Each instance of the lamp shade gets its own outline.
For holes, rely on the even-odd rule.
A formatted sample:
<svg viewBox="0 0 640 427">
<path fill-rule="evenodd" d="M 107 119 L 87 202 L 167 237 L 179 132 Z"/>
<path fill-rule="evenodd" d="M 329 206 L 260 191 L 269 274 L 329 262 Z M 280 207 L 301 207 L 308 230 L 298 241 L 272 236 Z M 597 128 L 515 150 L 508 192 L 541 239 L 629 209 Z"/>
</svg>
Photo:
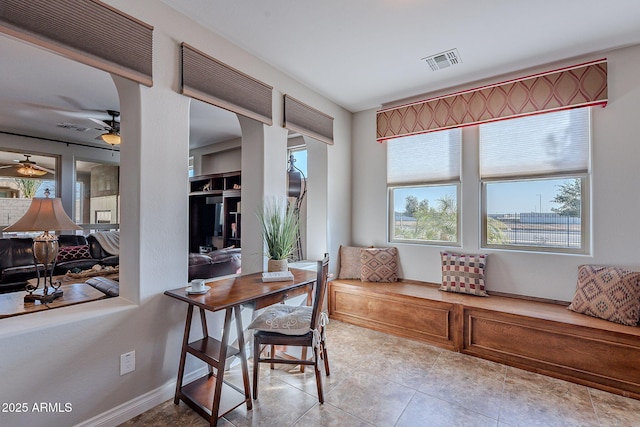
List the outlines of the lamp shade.
<svg viewBox="0 0 640 427">
<path fill-rule="evenodd" d="M 118 145 L 121 143 L 121 139 L 119 135 L 118 134 L 113 132 L 110 132 L 105 134 L 101 135 L 102 140 L 107 143 L 113 145 Z"/>
<path fill-rule="evenodd" d="M 6 232 L 13 231 L 25 232 L 34 231 L 50 231 L 73 230 L 83 229 L 72 221 L 65 212 L 60 198 L 33 198 L 29 208 L 22 218 L 2 231 Z"/>
</svg>

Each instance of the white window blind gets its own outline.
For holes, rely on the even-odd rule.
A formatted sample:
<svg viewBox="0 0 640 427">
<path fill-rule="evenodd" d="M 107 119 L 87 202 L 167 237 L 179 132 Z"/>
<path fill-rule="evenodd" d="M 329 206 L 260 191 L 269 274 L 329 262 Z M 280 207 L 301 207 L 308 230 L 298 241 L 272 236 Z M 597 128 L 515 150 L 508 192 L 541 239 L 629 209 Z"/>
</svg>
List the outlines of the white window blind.
<svg viewBox="0 0 640 427">
<path fill-rule="evenodd" d="M 405 137 L 395 138 L 387 141 L 387 183 L 393 185 L 419 183 L 457 180 L 460 176 L 460 161 L 461 133 L 460 129 L 452 129 Z"/>
<path fill-rule="evenodd" d="M 480 173 L 482 178 L 489 178 L 513 176 L 541 176 L 562 173 L 583 173 L 589 170 L 590 112 L 589 108 L 579 108 L 501 121 L 480 125 Z"/>
</svg>

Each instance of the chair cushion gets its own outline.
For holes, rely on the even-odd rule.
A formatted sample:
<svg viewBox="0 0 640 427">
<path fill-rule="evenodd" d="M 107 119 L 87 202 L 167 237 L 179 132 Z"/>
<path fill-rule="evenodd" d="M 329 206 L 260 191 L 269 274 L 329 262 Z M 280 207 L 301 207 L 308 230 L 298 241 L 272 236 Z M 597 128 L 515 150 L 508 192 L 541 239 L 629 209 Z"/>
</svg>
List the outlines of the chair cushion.
<svg viewBox="0 0 640 427">
<path fill-rule="evenodd" d="M 283 304 L 275 304 L 263 310 L 251 323 L 247 328 L 262 331 L 275 332 L 287 335 L 301 335 L 309 333 L 312 314 L 312 306 L 291 306 Z"/>
<path fill-rule="evenodd" d="M 573 299 L 568 309 L 580 313 L 626 325 L 637 326 L 640 316 L 640 272 L 631 271 L 623 268 L 615 267 L 588 265 L 580 265 L 578 271 L 577 288 Z"/>
<path fill-rule="evenodd" d="M 386 248 L 362 248 L 360 252 L 361 258 L 361 271 L 360 278 L 362 281 L 377 282 L 394 282 L 398 280 L 398 250 L 394 247 Z"/>
<path fill-rule="evenodd" d="M 485 289 L 485 268 L 487 255 L 483 254 L 470 255 L 468 254 L 458 254 L 445 252 L 441 252 L 442 272 L 442 284 L 439 290 L 444 291 L 469 294 L 479 296 L 487 296 Z"/>
</svg>

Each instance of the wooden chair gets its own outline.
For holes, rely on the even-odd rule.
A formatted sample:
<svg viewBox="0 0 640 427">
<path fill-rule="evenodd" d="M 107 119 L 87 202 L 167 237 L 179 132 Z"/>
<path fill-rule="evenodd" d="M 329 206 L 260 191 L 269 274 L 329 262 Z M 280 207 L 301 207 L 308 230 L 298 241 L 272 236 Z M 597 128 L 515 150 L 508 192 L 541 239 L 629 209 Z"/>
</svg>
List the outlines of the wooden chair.
<svg viewBox="0 0 640 427">
<path fill-rule="evenodd" d="M 252 323 L 249 328 L 254 330 L 253 398 L 257 400 L 259 369 L 260 363 L 279 363 L 297 365 L 309 365 L 314 366 L 319 402 L 323 404 L 324 398 L 318 358 L 323 358 L 326 376 L 330 375 L 329 364 L 326 347 L 324 327 L 328 319 L 326 314 L 322 312 L 323 299 L 326 292 L 328 275 L 329 257 L 326 253 L 324 259 L 317 262 L 317 278 L 312 306 L 295 307 L 282 304 L 276 304 L 265 309 Z M 277 345 L 294 346 L 306 348 L 311 347 L 314 353 L 312 361 L 303 358 L 307 351 L 303 351 L 303 357 L 299 359 L 291 358 L 277 358 L 272 349 Z M 262 346 L 271 346 L 271 354 L 267 357 L 261 357 Z"/>
</svg>

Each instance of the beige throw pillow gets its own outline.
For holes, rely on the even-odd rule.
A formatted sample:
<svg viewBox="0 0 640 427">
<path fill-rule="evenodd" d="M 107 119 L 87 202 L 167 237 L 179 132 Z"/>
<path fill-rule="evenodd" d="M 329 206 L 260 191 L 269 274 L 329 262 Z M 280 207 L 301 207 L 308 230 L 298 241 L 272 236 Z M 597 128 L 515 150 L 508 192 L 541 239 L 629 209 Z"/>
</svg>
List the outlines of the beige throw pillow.
<svg viewBox="0 0 640 427">
<path fill-rule="evenodd" d="M 362 248 L 358 247 L 341 246 L 339 251 L 340 255 L 340 270 L 338 276 L 339 279 L 360 279 L 361 273 L 361 256 L 360 254 Z"/>
</svg>

